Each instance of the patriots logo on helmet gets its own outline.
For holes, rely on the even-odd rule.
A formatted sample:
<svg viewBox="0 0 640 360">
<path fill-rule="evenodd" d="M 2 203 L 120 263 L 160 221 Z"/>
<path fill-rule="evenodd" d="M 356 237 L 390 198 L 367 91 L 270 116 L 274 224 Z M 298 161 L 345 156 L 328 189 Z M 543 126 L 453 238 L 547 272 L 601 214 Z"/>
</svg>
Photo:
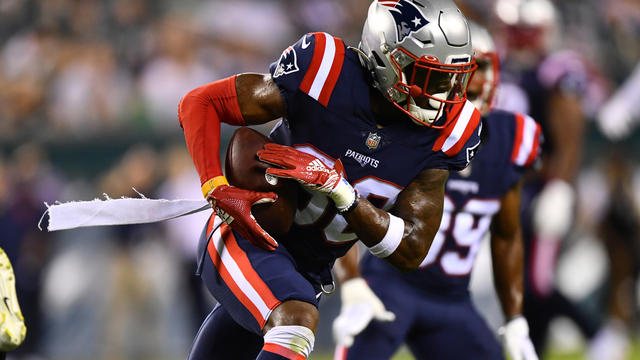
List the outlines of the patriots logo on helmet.
<svg viewBox="0 0 640 360">
<path fill-rule="evenodd" d="M 290 74 L 300 70 L 297 64 L 297 56 L 294 48 L 290 46 L 283 52 L 278 62 L 278 64 L 274 72 L 273 77 L 275 78 L 279 77 L 283 75 Z"/>
<path fill-rule="evenodd" d="M 407 0 L 383 0 L 378 2 L 379 4 L 388 8 L 395 21 L 397 32 L 397 41 L 400 42 L 407 36 L 414 32 L 419 30 L 429 23 L 429 22 L 415 4 Z"/>
</svg>

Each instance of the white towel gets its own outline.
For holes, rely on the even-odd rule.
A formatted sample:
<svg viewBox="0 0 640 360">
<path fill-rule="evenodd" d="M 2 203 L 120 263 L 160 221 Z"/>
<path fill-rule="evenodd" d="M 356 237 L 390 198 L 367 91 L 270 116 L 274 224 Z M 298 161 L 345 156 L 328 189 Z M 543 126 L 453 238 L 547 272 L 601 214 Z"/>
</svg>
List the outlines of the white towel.
<svg viewBox="0 0 640 360">
<path fill-rule="evenodd" d="M 49 215 L 48 231 L 53 231 L 85 227 L 105 225 L 117 225 L 147 223 L 162 221 L 206 210 L 211 210 L 211 207 L 205 199 L 180 199 L 174 200 L 139 198 L 129 198 L 111 199 L 107 197 L 106 199 L 95 199 L 91 201 L 75 201 L 50 205 L 45 203 L 48 209 L 42 216 Z"/>
</svg>

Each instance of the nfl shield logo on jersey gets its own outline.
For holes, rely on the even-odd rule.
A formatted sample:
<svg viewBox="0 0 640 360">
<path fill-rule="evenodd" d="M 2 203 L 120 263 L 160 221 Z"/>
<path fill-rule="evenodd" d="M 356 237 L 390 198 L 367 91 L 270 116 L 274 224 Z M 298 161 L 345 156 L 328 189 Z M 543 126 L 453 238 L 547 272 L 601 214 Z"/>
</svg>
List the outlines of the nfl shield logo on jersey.
<svg viewBox="0 0 640 360">
<path fill-rule="evenodd" d="M 373 150 L 377 148 L 380 142 L 381 138 L 381 136 L 376 133 L 374 133 L 370 132 L 365 142 L 365 144 L 368 148 Z"/>
<path fill-rule="evenodd" d="M 280 58 L 276 69 L 273 76 L 275 78 L 288 74 L 293 73 L 299 70 L 297 63 L 297 56 L 294 48 L 290 46 L 283 52 Z"/>
</svg>

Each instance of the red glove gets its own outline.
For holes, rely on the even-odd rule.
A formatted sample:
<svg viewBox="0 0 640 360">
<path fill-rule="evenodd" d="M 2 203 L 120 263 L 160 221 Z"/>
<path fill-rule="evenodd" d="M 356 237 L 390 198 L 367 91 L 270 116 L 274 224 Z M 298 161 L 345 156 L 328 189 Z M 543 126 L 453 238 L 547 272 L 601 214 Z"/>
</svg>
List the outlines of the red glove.
<svg viewBox="0 0 640 360">
<path fill-rule="evenodd" d="M 345 211 L 351 208 L 356 202 L 357 198 L 357 194 L 354 189 L 344 178 L 342 174 L 344 173 L 343 166 L 340 160 L 335 161 L 334 168 L 330 168 L 319 159 L 312 155 L 300 151 L 288 146 L 285 146 L 274 143 L 267 143 L 262 150 L 258 150 L 257 154 L 260 160 L 283 168 L 267 168 L 266 173 L 278 177 L 295 179 L 307 188 L 324 194 L 330 197 L 334 202 L 339 212 Z"/>
<path fill-rule="evenodd" d="M 270 168 L 266 170 L 268 174 L 284 178 L 292 178 L 309 187 L 316 190 L 327 194 L 336 187 L 341 177 L 337 171 L 328 167 L 319 159 L 312 155 L 302 152 L 291 147 L 272 143 L 268 143 L 264 145 L 264 149 L 258 151 L 257 154 L 261 161 L 283 167 L 283 169 L 274 168 Z"/>
<path fill-rule="evenodd" d="M 273 251 L 278 247 L 278 243 L 257 223 L 254 217 L 251 213 L 251 207 L 257 204 L 269 202 L 273 202 L 277 199 L 277 195 L 272 192 L 265 193 L 241 189 L 230 185 L 219 185 L 209 195 L 207 199 L 211 204 L 217 215 L 226 223 L 255 245 L 260 247 L 266 250 Z"/>
</svg>

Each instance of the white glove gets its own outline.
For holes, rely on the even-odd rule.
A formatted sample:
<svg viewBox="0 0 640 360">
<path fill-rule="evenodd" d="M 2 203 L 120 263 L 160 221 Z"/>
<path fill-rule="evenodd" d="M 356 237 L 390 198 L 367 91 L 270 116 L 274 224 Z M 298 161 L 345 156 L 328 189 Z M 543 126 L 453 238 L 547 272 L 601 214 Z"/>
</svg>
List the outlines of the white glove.
<svg viewBox="0 0 640 360">
<path fill-rule="evenodd" d="M 539 360 L 529 336 L 529 329 L 528 324 L 525 318 L 520 316 L 514 318 L 498 329 L 498 334 L 501 341 L 505 352 L 509 355 L 512 360 Z"/>
<path fill-rule="evenodd" d="M 602 132 L 611 140 L 617 140 L 627 136 L 632 132 L 634 126 L 640 119 L 640 112 L 637 105 L 640 100 L 640 63 L 638 63 L 633 72 L 615 92 L 612 97 L 601 106 L 596 118 Z"/>
<path fill-rule="evenodd" d="M 613 97 L 600 108 L 596 118 L 600 129 L 607 138 L 614 141 L 624 138 L 630 134 L 634 125 L 634 118 L 624 100 L 618 97 Z"/>
<path fill-rule="evenodd" d="M 538 197 L 534 212 L 534 224 L 536 232 L 545 238 L 561 239 L 569 232 L 573 218 L 573 211 L 575 196 L 573 189 L 570 184 L 562 180 L 555 179 L 547 183 Z"/>
<path fill-rule="evenodd" d="M 361 278 L 355 278 L 344 282 L 341 286 L 341 299 L 342 303 L 340 315 L 333 321 L 333 334 L 335 342 L 340 346 L 349 347 L 353 344 L 354 337 L 365 329 L 373 319 L 387 322 L 395 320 L 395 314 L 387 310 L 382 302 L 373 292 L 367 284 L 365 280 Z"/>
</svg>

